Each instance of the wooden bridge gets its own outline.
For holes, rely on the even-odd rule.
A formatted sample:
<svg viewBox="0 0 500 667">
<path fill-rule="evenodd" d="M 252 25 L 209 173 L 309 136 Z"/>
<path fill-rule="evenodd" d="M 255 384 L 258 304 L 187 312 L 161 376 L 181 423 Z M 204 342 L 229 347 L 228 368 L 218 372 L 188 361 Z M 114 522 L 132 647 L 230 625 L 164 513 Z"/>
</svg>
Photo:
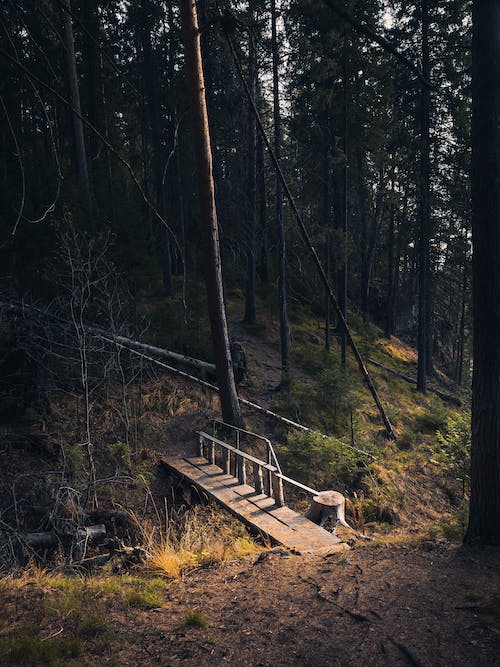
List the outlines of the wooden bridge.
<svg viewBox="0 0 500 667">
<path fill-rule="evenodd" d="M 344 550 L 349 548 L 336 536 L 285 505 L 284 485 L 290 485 L 305 491 L 308 495 L 316 496 L 318 492 L 284 475 L 270 441 L 263 436 L 233 427 L 214 419 L 209 428 L 196 432 L 198 436 L 198 457 L 166 457 L 162 459 L 164 465 L 200 492 L 211 498 L 273 543 L 282 545 L 302 553 L 323 554 Z M 254 455 L 256 448 L 261 450 L 263 445 L 266 453 L 265 460 Z"/>
</svg>

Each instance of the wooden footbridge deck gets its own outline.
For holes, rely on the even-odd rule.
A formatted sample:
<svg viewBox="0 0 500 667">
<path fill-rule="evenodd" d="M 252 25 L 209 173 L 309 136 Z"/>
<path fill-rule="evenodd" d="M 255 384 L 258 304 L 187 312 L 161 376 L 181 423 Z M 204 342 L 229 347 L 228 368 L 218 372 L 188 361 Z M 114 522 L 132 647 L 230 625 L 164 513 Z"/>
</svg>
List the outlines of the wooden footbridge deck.
<svg viewBox="0 0 500 667">
<path fill-rule="evenodd" d="M 214 500 L 241 520 L 275 544 L 279 544 L 302 553 L 323 554 L 344 550 L 348 548 L 339 538 L 286 506 L 284 496 L 283 483 L 291 484 L 315 496 L 317 492 L 283 475 L 271 444 L 266 438 L 215 421 L 226 429 L 224 440 L 204 431 L 197 432 L 199 439 L 199 457 L 166 457 L 162 459 L 164 465 L 202 493 Z M 266 444 L 267 462 L 241 449 L 242 441 L 249 436 Z M 236 436 L 234 445 L 226 442 L 228 430 Z"/>
</svg>

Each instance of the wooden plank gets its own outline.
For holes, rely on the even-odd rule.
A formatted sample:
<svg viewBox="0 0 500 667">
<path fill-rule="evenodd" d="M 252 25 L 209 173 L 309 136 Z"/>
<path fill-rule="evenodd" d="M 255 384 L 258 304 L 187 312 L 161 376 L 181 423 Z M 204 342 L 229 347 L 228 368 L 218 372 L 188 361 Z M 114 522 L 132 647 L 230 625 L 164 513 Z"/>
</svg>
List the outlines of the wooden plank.
<svg viewBox="0 0 500 667">
<path fill-rule="evenodd" d="M 254 504 L 261 510 L 268 513 L 282 523 L 295 530 L 307 531 L 312 539 L 319 539 L 323 541 L 329 536 L 328 542 L 340 543 L 339 538 L 313 523 L 308 519 L 287 507 L 278 507 L 274 499 L 264 494 L 258 494 L 252 486 L 239 484 L 238 480 L 232 476 L 223 474 L 221 470 L 216 466 L 208 464 L 205 458 L 194 457 L 186 460 L 196 466 L 200 471 L 215 477 L 223 484 L 229 487 L 236 493 Z"/>
<path fill-rule="evenodd" d="M 280 531 L 286 530 L 288 534 L 288 540 L 293 540 L 296 547 L 300 545 L 302 549 L 315 545 L 325 546 L 339 543 L 338 538 L 317 526 L 305 518 L 288 508 L 278 508 L 273 499 L 261 494 L 256 494 L 254 489 L 247 485 L 239 485 L 237 479 L 222 473 L 219 467 L 208 464 L 206 460 L 197 458 L 187 460 L 195 465 L 201 475 L 208 473 L 209 480 L 205 480 L 197 475 L 198 481 L 203 484 L 204 490 L 219 491 L 219 496 L 224 495 L 225 500 L 231 501 L 231 496 L 222 493 L 223 487 L 232 491 L 256 506 L 258 512 L 253 511 L 247 506 L 242 506 L 247 518 L 258 517 L 260 523 L 258 527 L 262 529 L 265 514 L 268 514 L 279 522 L 282 526 L 271 523 L 271 527 Z M 233 510 L 242 507 L 233 499 Z M 220 488 L 213 486 L 215 479 Z M 277 510 L 284 510 L 279 514 Z"/>
<path fill-rule="evenodd" d="M 206 474 L 201 467 L 197 467 L 184 460 L 176 461 L 162 459 L 164 463 L 183 475 L 201 491 L 214 498 L 227 509 L 250 526 L 262 531 L 273 540 L 280 543 L 280 525 L 285 529 L 289 528 L 269 515 L 254 504 L 249 502 L 243 497 L 234 491 L 234 487 L 240 486 L 237 479 L 225 474 L 218 468 L 219 473 L 215 475 Z"/>
<path fill-rule="evenodd" d="M 302 552 L 325 553 L 346 548 L 337 537 L 321 528 L 287 507 L 277 507 L 274 500 L 263 494 L 258 494 L 255 489 L 247 484 L 241 484 L 237 478 L 224 472 L 217 466 L 200 457 L 186 459 L 170 457 L 161 460 L 165 465 L 182 475 L 201 492 L 212 498 L 252 528 L 258 530 L 274 542 Z"/>
</svg>

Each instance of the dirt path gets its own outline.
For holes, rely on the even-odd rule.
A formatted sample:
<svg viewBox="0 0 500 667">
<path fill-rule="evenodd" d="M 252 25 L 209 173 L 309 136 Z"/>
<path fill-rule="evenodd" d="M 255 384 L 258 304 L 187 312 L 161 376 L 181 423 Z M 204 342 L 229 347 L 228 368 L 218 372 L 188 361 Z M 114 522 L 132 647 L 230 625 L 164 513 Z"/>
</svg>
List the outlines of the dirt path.
<svg viewBox="0 0 500 667">
<path fill-rule="evenodd" d="M 421 547 L 371 547 L 352 551 L 345 556 L 306 559 L 284 552 L 266 553 L 249 561 L 231 563 L 215 571 L 201 571 L 170 587 L 164 609 L 137 613 L 125 619 L 114 618 L 117 632 L 114 660 L 121 665 L 220 665 L 268 667 L 354 665 L 440 665 L 445 666 L 500 665 L 500 553 L 464 551 L 430 543 Z M 197 611 L 207 624 L 206 628 L 183 625 L 187 610 Z"/>
<path fill-rule="evenodd" d="M 231 340 L 240 342 L 245 350 L 249 364 L 251 374 L 260 371 L 262 375 L 258 393 L 252 397 L 256 400 L 268 398 L 270 393 L 274 391 L 279 385 L 281 381 L 281 361 L 279 349 L 275 346 L 267 342 L 260 337 L 248 332 L 239 315 L 230 315 L 228 318 L 228 324 L 230 331 Z"/>
</svg>

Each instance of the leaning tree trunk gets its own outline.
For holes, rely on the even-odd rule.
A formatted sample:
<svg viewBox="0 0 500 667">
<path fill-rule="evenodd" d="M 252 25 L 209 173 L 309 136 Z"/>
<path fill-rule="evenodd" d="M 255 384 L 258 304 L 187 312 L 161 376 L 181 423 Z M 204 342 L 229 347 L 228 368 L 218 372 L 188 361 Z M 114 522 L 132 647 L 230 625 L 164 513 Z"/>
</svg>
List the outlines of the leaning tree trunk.
<svg viewBox="0 0 500 667">
<path fill-rule="evenodd" d="M 469 523 L 465 539 L 468 544 L 500 545 L 500 225 L 500 3 L 496 0 L 473 0 L 472 80 L 472 220 L 473 242 L 473 345 L 474 359 L 472 397 L 471 495 Z"/>
<path fill-rule="evenodd" d="M 72 116 L 76 171 L 79 183 L 83 190 L 88 194 L 89 183 L 86 151 L 81 113 L 80 96 L 75 54 L 70 0 L 61 0 L 63 9 L 62 14 L 66 67 L 69 89 L 70 100 L 73 111 Z"/>
<path fill-rule="evenodd" d="M 283 211 L 283 191 L 280 176 L 276 172 L 276 208 L 275 212 L 278 235 L 278 279 L 280 322 L 280 339 L 282 370 L 282 375 L 285 379 L 290 369 L 290 328 L 287 310 L 286 267 L 286 246 L 285 227 Z M 271 14 L 273 73 L 273 104 L 274 126 L 274 150 L 276 159 L 279 163 L 281 156 L 281 118 L 279 102 L 279 53 L 277 39 L 276 12 L 276 0 L 271 0 Z"/>
<path fill-rule="evenodd" d="M 220 394 L 222 415 L 226 422 L 238 426 L 243 425 L 234 378 L 224 303 L 218 226 L 215 199 L 212 158 L 200 44 L 196 6 L 193 0 L 181 0 L 181 9 L 187 78 L 190 91 L 193 120 L 193 131 L 200 203 L 200 214 L 204 237 L 206 263 L 205 272 L 210 323 L 216 363 L 216 371 Z"/>
</svg>

